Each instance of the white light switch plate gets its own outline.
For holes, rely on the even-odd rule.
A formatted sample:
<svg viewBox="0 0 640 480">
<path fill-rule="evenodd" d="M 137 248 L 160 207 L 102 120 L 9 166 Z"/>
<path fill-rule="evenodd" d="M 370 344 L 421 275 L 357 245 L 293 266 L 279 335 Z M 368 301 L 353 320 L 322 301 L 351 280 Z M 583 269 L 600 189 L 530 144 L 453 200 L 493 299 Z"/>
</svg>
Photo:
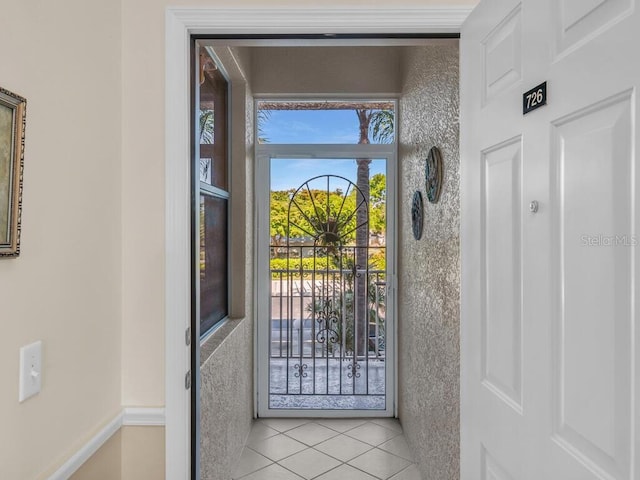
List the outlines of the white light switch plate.
<svg viewBox="0 0 640 480">
<path fill-rule="evenodd" d="M 20 364 L 19 387 L 19 402 L 22 402 L 28 398 L 40 392 L 42 379 L 42 342 L 38 341 L 29 345 L 25 346 L 20 349 Z"/>
</svg>

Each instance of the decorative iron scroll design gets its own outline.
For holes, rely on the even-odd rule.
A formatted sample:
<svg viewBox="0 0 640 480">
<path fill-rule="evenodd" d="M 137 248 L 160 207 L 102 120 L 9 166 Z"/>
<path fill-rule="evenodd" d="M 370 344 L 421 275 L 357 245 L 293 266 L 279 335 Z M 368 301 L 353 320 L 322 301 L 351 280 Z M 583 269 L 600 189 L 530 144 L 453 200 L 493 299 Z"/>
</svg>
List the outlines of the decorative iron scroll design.
<svg viewBox="0 0 640 480">
<path fill-rule="evenodd" d="M 349 369 L 348 375 L 347 373 L 348 378 L 360 378 L 361 375 L 359 371 L 361 369 L 361 365 L 357 362 L 350 363 L 347 368 Z"/>
<path fill-rule="evenodd" d="M 287 230 L 289 239 L 290 232 L 294 229 L 314 239 L 316 246 L 324 246 L 335 252 L 335 248 L 344 244 L 347 238 L 357 230 L 363 228 L 368 228 L 368 204 L 363 193 L 354 183 L 343 177 L 334 175 L 324 175 L 311 178 L 301 185 L 291 196 L 288 212 L 288 221 Z M 341 193 L 342 201 L 336 204 L 332 205 L 330 200 L 332 184 L 338 184 L 347 188 Z M 357 222 L 356 215 L 359 210 L 364 210 L 366 219 L 362 224 Z M 351 206 L 347 201 L 350 195 L 355 192 L 356 204 Z M 326 186 L 319 190 L 315 186 L 326 182 Z M 310 201 L 310 206 L 306 206 L 302 200 L 306 198 Z"/>
<path fill-rule="evenodd" d="M 315 311 L 316 321 L 318 324 L 318 331 L 316 335 L 317 342 L 323 344 L 327 342 L 331 344 L 338 344 L 341 340 L 341 336 L 339 331 L 340 325 L 340 318 L 339 311 L 335 309 L 333 299 L 329 299 L 323 302 L 323 306 Z"/>
<path fill-rule="evenodd" d="M 305 379 L 308 375 L 306 371 L 304 370 L 307 370 L 308 366 L 307 364 L 297 364 L 293 366 L 296 371 L 294 374 L 296 378 L 301 377 L 305 377 Z"/>
</svg>

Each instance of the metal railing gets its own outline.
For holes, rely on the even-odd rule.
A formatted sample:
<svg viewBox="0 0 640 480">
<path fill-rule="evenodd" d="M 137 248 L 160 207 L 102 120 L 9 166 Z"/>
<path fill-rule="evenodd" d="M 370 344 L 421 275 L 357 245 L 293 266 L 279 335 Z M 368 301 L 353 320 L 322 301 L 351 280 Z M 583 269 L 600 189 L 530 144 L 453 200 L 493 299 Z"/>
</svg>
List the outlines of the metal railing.
<svg viewBox="0 0 640 480">
<path fill-rule="evenodd" d="M 270 307 L 271 357 L 350 357 L 356 353 L 355 343 L 358 326 L 367 325 L 367 355 L 384 359 L 385 349 L 386 284 L 386 273 L 381 270 L 351 269 L 310 269 L 300 268 L 295 270 L 271 269 L 271 303 Z M 358 281 L 366 281 L 366 312 L 359 312 L 356 303 L 356 285 Z M 366 314 L 366 321 L 357 319 Z"/>
</svg>

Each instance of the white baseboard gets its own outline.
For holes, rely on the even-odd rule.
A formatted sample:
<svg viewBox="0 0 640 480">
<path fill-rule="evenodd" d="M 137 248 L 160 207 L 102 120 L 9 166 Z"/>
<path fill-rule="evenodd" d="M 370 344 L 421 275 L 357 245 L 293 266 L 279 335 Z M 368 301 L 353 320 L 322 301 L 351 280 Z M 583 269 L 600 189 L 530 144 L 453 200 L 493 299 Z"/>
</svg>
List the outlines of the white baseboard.
<svg viewBox="0 0 640 480">
<path fill-rule="evenodd" d="M 71 457 L 54 473 L 49 478 L 49 480 L 66 480 L 72 475 L 92 456 L 121 428 L 123 414 L 120 413 L 82 447 Z"/>
<path fill-rule="evenodd" d="M 124 407 L 122 411 L 95 435 L 47 479 L 50 480 L 66 480 L 70 477 L 87 461 L 123 426 L 165 426 L 165 408 Z"/>
</svg>

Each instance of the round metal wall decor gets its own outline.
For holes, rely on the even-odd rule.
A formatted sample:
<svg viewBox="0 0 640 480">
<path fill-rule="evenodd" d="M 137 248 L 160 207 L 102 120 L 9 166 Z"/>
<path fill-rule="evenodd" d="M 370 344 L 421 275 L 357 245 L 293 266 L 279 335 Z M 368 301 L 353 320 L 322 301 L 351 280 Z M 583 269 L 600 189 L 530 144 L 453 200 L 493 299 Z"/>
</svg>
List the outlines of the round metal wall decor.
<svg viewBox="0 0 640 480">
<path fill-rule="evenodd" d="M 423 227 L 423 205 L 422 196 L 419 190 L 414 193 L 411 212 L 412 216 L 412 227 L 414 238 L 419 241 L 422 235 Z"/>
<path fill-rule="evenodd" d="M 432 203 L 437 203 L 439 199 L 442 187 L 443 169 L 442 155 L 439 149 L 434 146 L 430 150 L 426 160 L 426 169 L 425 173 L 426 179 L 426 192 L 428 200 Z"/>
</svg>

